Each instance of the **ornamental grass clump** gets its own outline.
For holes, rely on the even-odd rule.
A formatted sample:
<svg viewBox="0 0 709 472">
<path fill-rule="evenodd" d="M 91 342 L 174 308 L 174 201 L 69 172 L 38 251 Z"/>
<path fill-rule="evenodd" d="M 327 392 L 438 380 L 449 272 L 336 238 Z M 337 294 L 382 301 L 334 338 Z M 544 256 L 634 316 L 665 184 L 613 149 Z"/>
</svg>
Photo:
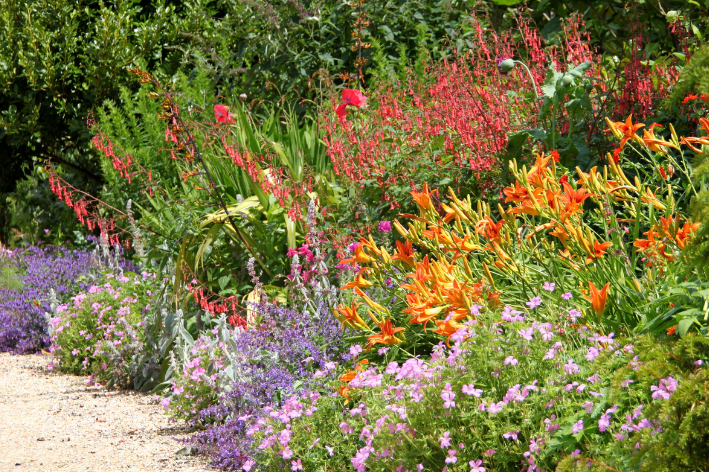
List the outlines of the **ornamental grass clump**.
<svg viewBox="0 0 709 472">
<path fill-rule="evenodd" d="M 335 382 L 330 387 L 289 397 L 283 404 L 266 409 L 267 415 L 253 421 L 248 431 L 255 453 L 254 462 L 263 470 L 449 471 L 520 471 L 553 470 L 560 461 L 596 466 L 602 456 L 605 465 L 622 470 L 634 458 L 631 450 L 662 433 L 663 418 L 644 414 L 668 403 L 706 356 L 706 351 L 688 350 L 686 357 L 692 360 L 674 365 L 644 364 L 651 359 L 639 349 L 657 342 L 649 337 L 619 340 L 614 333 L 606 333 L 579 323 L 578 301 L 560 305 L 538 293 L 533 294 L 545 300 L 523 311 L 509 306 L 480 312 L 476 320 L 468 320 L 450 339 L 450 349 L 442 342 L 433 349 L 430 359 L 415 357 L 376 366 L 363 361 L 355 369 L 339 377 L 348 381 L 346 397 L 335 391 L 341 383 Z M 607 454 L 608 449 L 626 449 L 617 455 Z"/>
<path fill-rule="evenodd" d="M 469 198 L 462 200 L 450 189 L 447 201 L 437 201 L 427 187 L 411 193 L 420 213 L 400 215 L 409 220 L 407 228 L 398 221 L 393 224 L 403 239 L 392 254 L 371 239 L 362 238 L 352 257 L 340 261 L 357 269 L 357 276 L 342 289 L 352 290 L 352 299 L 343 302 L 334 313 L 342 323 L 361 333 L 357 339 L 372 358 L 379 347 L 391 347 L 390 355 L 405 356 L 423 354 L 442 339 L 446 341 L 468 322 L 503 303 L 519 309 L 549 302 L 562 305 L 570 298 L 579 304 L 581 322 L 613 331 L 642 327 L 662 330 L 677 324 L 680 336 L 694 326 L 701 327 L 706 321 L 696 314 L 677 313 L 667 318 L 662 282 L 685 273 L 680 251 L 689 244 L 698 226 L 681 211 L 692 193 L 691 170 L 673 150 L 688 149 L 698 138 L 677 136 L 670 125 L 671 136 L 666 140 L 653 134 L 652 127 L 641 138 L 636 131 L 643 126 L 627 121 L 608 125 L 620 144 L 617 156 L 607 155 L 608 163 L 602 168 L 594 167 L 587 173 L 576 168 L 576 176 L 556 163 L 554 153 L 537 155 L 531 168 L 511 162 L 512 184 L 502 190 L 506 201 L 496 209 L 481 201 L 474 207 Z M 634 153 L 641 164 L 634 164 L 623 158 L 624 153 Z M 538 287 L 546 288 L 534 296 Z"/>
</svg>

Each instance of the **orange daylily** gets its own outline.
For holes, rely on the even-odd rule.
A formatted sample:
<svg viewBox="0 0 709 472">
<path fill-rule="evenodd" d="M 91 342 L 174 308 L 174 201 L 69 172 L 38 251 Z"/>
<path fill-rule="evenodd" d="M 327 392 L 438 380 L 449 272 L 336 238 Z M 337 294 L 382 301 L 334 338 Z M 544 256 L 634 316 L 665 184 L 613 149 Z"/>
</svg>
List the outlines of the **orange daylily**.
<svg viewBox="0 0 709 472">
<path fill-rule="evenodd" d="M 399 260 L 403 262 L 409 266 L 413 268 L 415 265 L 415 259 L 413 253 L 412 240 L 407 240 L 405 246 L 401 241 L 395 241 L 397 249 L 397 253 L 390 258 L 393 260 Z"/>
<path fill-rule="evenodd" d="M 505 203 L 513 202 L 517 203 L 521 203 L 529 199 L 528 191 L 525 187 L 521 186 L 518 181 L 514 181 L 514 187 L 507 187 L 502 190 L 506 197 Z"/>
<path fill-rule="evenodd" d="M 341 304 L 337 307 L 334 313 L 337 319 L 341 321 L 343 328 L 345 324 L 355 329 L 368 329 L 367 325 L 359 315 L 357 309 L 360 303 L 356 303 L 353 299 L 351 307 L 348 307 Z M 340 316 L 336 313 L 338 312 L 342 315 Z"/>
<path fill-rule="evenodd" d="M 647 203 L 651 203 L 655 209 L 662 211 L 666 210 L 667 207 L 658 199 L 649 187 L 646 187 L 645 192 L 640 194 L 641 200 Z"/>
<path fill-rule="evenodd" d="M 676 243 L 680 249 L 684 249 L 686 245 L 686 241 L 691 237 L 691 233 L 697 230 L 702 224 L 698 222 L 693 224 L 685 223 L 683 226 L 676 234 Z"/>
<path fill-rule="evenodd" d="M 355 255 L 350 258 L 341 260 L 339 264 L 351 263 L 353 266 L 358 263 L 370 263 L 374 261 L 374 258 L 366 254 L 364 251 L 365 246 L 360 242 L 355 248 Z"/>
<path fill-rule="evenodd" d="M 653 248 L 658 242 L 654 239 L 655 235 L 659 235 L 652 227 L 649 231 L 644 233 L 649 238 L 647 240 L 637 239 L 632 245 L 638 248 L 635 252 L 644 252 L 645 250 Z"/>
<path fill-rule="evenodd" d="M 606 249 L 612 246 L 614 244 L 611 242 L 607 242 L 600 244 L 596 241 L 594 241 L 592 253 L 587 256 L 586 260 L 586 264 L 588 264 L 594 260 L 599 258 L 606 254 Z"/>
<path fill-rule="evenodd" d="M 569 183 L 563 182 L 564 193 L 559 196 L 560 203 L 564 206 L 564 210 L 568 215 L 572 215 L 576 213 L 580 213 L 582 210 L 581 208 L 584 201 L 594 195 L 585 188 L 581 187 L 575 190 L 574 190 Z"/>
<path fill-rule="evenodd" d="M 480 234 L 488 240 L 500 242 L 501 229 L 505 222 L 501 220 L 496 223 L 490 216 L 486 216 L 476 224 L 475 229 L 476 233 Z"/>
<path fill-rule="evenodd" d="M 363 288 L 369 287 L 374 285 L 373 283 L 365 279 L 364 280 L 364 275 L 367 271 L 367 269 L 361 269 L 358 273 L 353 281 L 350 282 L 343 286 L 340 290 L 343 290 L 356 287 Z"/>
<path fill-rule="evenodd" d="M 454 210 L 451 207 L 444 203 L 441 204 L 441 205 L 446 214 L 445 215 L 443 219 L 445 223 L 448 223 L 455 218 L 456 214 Z"/>
<path fill-rule="evenodd" d="M 412 191 L 410 192 L 414 200 L 419 205 L 421 209 L 426 210 L 433 209 L 433 205 L 430 196 L 427 183 L 424 183 L 423 188 L 421 192 Z"/>
<path fill-rule="evenodd" d="M 671 147 L 679 150 L 679 148 L 672 143 L 666 141 L 658 138 L 654 134 L 654 127 L 658 127 L 661 125 L 653 124 L 647 130 L 643 130 L 643 136 L 642 140 L 652 152 L 666 152 L 666 147 Z"/>
<path fill-rule="evenodd" d="M 635 132 L 646 125 L 641 123 L 635 124 L 632 123 L 632 114 L 628 116 L 625 122 L 617 122 L 613 123 L 615 127 L 621 134 L 623 136 L 620 143 L 620 148 L 623 148 L 628 141 L 632 139 L 638 139 L 638 138 Z"/>
<path fill-rule="evenodd" d="M 591 301 L 592 306 L 592 310 L 600 317 L 605 310 L 610 283 L 606 283 L 604 287 L 600 291 L 591 280 L 588 282 L 589 286 L 590 296 L 584 295 L 584 297 Z"/>
<path fill-rule="evenodd" d="M 527 178 L 529 183 L 539 188 L 543 187 L 543 183 L 547 178 L 544 173 L 553 157 L 551 155 L 545 158 L 544 154 L 536 154 L 536 159 L 535 163 L 532 167 L 527 174 Z"/>
<path fill-rule="evenodd" d="M 370 351 L 373 346 L 377 344 L 395 345 L 404 342 L 395 336 L 396 333 L 406 329 L 402 327 L 393 327 L 390 320 L 388 318 L 378 325 L 381 330 L 381 334 L 372 335 L 367 338 L 369 342 L 367 346 L 367 351 Z"/>
<path fill-rule="evenodd" d="M 449 341 L 451 336 L 457 332 L 457 331 L 465 326 L 461 324 L 452 319 L 446 321 L 442 321 L 440 320 L 436 321 L 437 329 L 433 330 L 433 332 L 441 335 L 446 337 L 446 344 L 450 347 Z"/>
</svg>

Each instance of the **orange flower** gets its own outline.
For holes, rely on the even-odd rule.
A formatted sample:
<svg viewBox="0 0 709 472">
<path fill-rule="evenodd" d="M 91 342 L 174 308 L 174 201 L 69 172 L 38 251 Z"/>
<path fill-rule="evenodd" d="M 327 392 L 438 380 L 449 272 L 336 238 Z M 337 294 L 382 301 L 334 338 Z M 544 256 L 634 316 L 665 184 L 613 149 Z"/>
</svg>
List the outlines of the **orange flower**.
<svg viewBox="0 0 709 472">
<path fill-rule="evenodd" d="M 353 266 L 358 263 L 370 263 L 374 261 L 372 257 L 368 255 L 364 252 L 364 247 L 365 247 L 362 243 L 358 243 L 355 248 L 355 253 L 354 257 L 346 259 L 341 260 L 339 264 L 351 263 Z"/>
<path fill-rule="evenodd" d="M 367 271 L 367 269 L 361 269 L 358 273 L 354 280 L 350 282 L 343 286 L 340 290 L 343 290 L 356 287 L 363 288 L 369 287 L 374 285 L 373 283 L 365 279 L 364 280 L 364 275 Z"/>
<path fill-rule="evenodd" d="M 692 223 L 694 224 L 685 223 L 681 229 L 677 231 L 676 238 L 676 243 L 680 249 L 684 249 L 686 245 L 686 241 L 691 237 L 691 233 L 697 230 L 701 225 L 701 223 Z"/>
<path fill-rule="evenodd" d="M 605 284 L 605 285 L 600 291 L 591 280 L 587 283 L 589 284 L 590 297 L 584 294 L 584 297 L 591 301 L 592 306 L 592 310 L 600 317 L 603 313 L 605 309 L 606 305 L 608 292 L 610 283 Z"/>
<path fill-rule="evenodd" d="M 501 229 L 504 224 L 504 220 L 501 220 L 496 223 L 494 221 L 491 217 L 486 216 L 476 224 L 475 228 L 475 232 L 485 237 L 486 239 L 499 242 L 500 240 L 500 233 Z"/>
<path fill-rule="evenodd" d="M 644 233 L 644 234 L 648 236 L 648 240 L 638 239 L 632 245 L 638 248 L 635 252 L 643 252 L 648 249 L 652 249 L 657 243 L 654 238 L 655 235 L 659 235 L 652 227 L 649 231 Z"/>
<path fill-rule="evenodd" d="M 596 241 L 594 241 L 593 252 L 587 256 L 586 263 L 587 264 L 594 260 L 599 258 L 606 254 L 606 249 L 612 246 L 614 244 L 611 242 L 607 242 L 600 244 Z"/>
<path fill-rule="evenodd" d="M 621 134 L 623 136 L 620 143 L 620 148 L 623 148 L 628 141 L 632 139 L 637 139 L 636 131 L 645 126 L 644 124 L 632 124 L 632 114 L 628 116 L 625 122 L 617 122 L 613 123 L 615 127 Z"/>
<path fill-rule="evenodd" d="M 445 223 L 448 223 L 455 218 L 456 214 L 454 210 L 451 207 L 444 203 L 440 204 L 445 213 L 446 213 L 443 219 Z"/>
<path fill-rule="evenodd" d="M 369 327 L 367 325 L 359 315 L 357 309 L 360 304 L 353 300 L 351 307 L 343 306 L 345 305 L 340 304 L 334 313 L 337 319 L 341 321 L 343 328 L 345 324 L 355 329 L 366 329 Z M 339 312 L 341 316 L 336 313 Z"/>
<path fill-rule="evenodd" d="M 680 149 L 673 144 L 664 140 L 655 137 L 653 128 L 656 126 L 654 124 L 650 126 L 649 130 L 643 130 L 643 136 L 642 140 L 648 147 L 651 151 L 656 152 L 666 152 L 666 147 L 671 147 L 676 149 Z"/>
<path fill-rule="evenodd" d="M 377 344 L 395 345 L 404 342 L 395 336 L 396 333 L 406 329 L 402 327 L 393 327 L 390 320 L 388 318 L 378 325 L 381 330 L 381 334 L 372 335 L 367 338 L 369 342 L 367 346 L 367 351 L 370 351 L 373 346 Z"/>
<path fill-rule="evenodd" d="M 430 196 L 427 183 L 424 183 L 423 188 L 421 192 L 412 191 L 410 192 L 413 198 L 422 210 L 428 210 L 433 209 L 433 207 Z"/>
<path fill-rule="evenodd" d="M 413 268 L 415 265 L 415 259 L 413 255 L 412 240 L 407 240 L 405 246 L 401 241 L 395 241 L 397 248 L 397 253 L 390 258 L 393 260 L 399 260 L 403 262 L 409 266 Z"/>
<path fill-rule="evenodd" d="M 457 331 L 465 326 L 461 324 L 452 319 L 451 319 L 447 321 L 442 321 L 440 320 L 436 321 L 437 329 L 433 330 L 433 332 L 446 337 L 446 344 L 450 347 L 449 341 L 451 336 L 457 332 Z"/>
<path fill-rule="evenodd" d="M 676 330 L 676 325 L 674 326 L 672 326 L 667 329 L 667 335 L 670 336 L 675 334 Z"/>
<path fill-rule="evenodd" d="M 539 188 L 543 187 L 543 182 L 548 179 L 544 174 L 553 156 L 545 157 L 543 153 L 542 155 L 536 154 L 536 159 L 535 163 L 531 168 L 527 174 L 527 178 L 529 183 Z"/>
<path fill-rule="evenodd" d="M 514 183 L 514 187 L 507 187 L 502 190 L 506 197 L 505 203 L 509 203 L 511 201 L 517 203 L 521 203 L 525 201 L 529 200 L 528 190 L 524 187 L 520 186 L 519 182 L 515 181 Z"/>
</svg>

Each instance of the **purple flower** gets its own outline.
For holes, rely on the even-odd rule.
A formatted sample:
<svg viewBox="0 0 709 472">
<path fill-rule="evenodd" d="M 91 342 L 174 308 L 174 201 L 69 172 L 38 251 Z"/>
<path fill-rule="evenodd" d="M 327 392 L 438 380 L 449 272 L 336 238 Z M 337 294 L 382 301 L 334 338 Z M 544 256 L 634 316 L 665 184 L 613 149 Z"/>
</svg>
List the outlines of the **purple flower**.
<svg viewBox="0 0 709 472">
<path fill-rule="evenodd" d="M 518 436 L 519 430 L 514 430 L 516 431 L 511 431 L 503 434 L 503 438 L 508 439 L 517 440 Z"/>
<path fill-rule="evenodd" d="M 553 292 L 555 289 L 556 284 L 554 283 L 545 282 L 543 286 L 543 289 L 550 292 Z"/>
<path fill-rule="evenodd" d="M 577 434 L 584 429 L 584 425 L 583 420 L 580 420 L 572 426 L 572 430 L 573 434 Z"/>
<path fill-rule="evenodd" d="M 567 292 L 567 293 L 562 294 L 562 298 L 567 301 L 571 299 L 573 296 L 571 292 Z"/>
<path fill-rule="evenodd" d="M 530 309 L 534 309 L 542 304 L 542 302 L 541 297 L 537 296 L 529 300 L 526 304 Z"/>
<path fill-rule="evenodd" d="M 528 341 L 531 341 L 533 337 L 534 329 L 532 328 L 529 328 L 525 329 L 521 329 L 519 332 L 520 336 L 524 339 Z"/>
<path fill-rule="evenodd" d="M 380 232 L 386 233 L 390 233 L 391 229 L 391 222 L 389 221 L 380 221 L 378 225 L 378 228 Z"/>
<path fill-rule="evenodd" d="M 439 437 L 438 440 L 440 444 L 441 448 L 445 448 L 450 447 L 451 441 L 450 434 L 449 432 L 445 432 L 442 437 Z"/>
<path fill-rule="evenodd" d="M 469 466 L 472 467 L 469 472 L 486 472 L 486 468 L 482 467 L 482 462 L 484 462 L 480 459 L 476 461 L 473 460 L 469 461 Z"/>
<path fill-rule="evenodd" d="M 504 363 L 506 365 L 516 365 L 518 364 L 518 360 L 513 356 L 509 356 L 505 358 Z"/>
<path fill-rule="evenodd" d="M 598 422 L 599 430 L 602 432 L 606 432 L 607 429 L 610 425 L 610 420 L 611 416 L 609 414 L 605 414 L 603 415 L 602 415 Z"/>
<path fill-rule="evenodd" d="M 572 375 L 578 373 L 580 370 L 579 366 L 572 360 L 574 359 L 569 359 L 565 365 L 564 364 L 564 369 L 568 374 Z"/>
<path fill-rule="evenodd" d="M 448 456 L 445 460 L 445 464 L 455 463 L 459 460 L 455 457 L 457 453 L 457 451 L 451 448 L 448 452 Z"/>
</svg>

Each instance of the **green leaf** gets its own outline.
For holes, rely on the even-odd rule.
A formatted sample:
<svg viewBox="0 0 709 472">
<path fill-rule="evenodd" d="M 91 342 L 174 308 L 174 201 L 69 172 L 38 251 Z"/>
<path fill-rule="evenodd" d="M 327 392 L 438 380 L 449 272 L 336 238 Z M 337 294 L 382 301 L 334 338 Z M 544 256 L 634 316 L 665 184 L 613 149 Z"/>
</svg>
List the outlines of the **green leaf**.
<svg viewBox="0 0 709 472">
<path fill-rule="evenodd" d="M 677 331 L 680 336 L 683 337 L 685 336 L 693 324 L 694 325 L 695 323 L 699 324 L 698 320 L 695 318 L 687 318 L 689 319 L 684 319 L 679 322 L 677 326 L 678 326 Z"/>
</svg>

